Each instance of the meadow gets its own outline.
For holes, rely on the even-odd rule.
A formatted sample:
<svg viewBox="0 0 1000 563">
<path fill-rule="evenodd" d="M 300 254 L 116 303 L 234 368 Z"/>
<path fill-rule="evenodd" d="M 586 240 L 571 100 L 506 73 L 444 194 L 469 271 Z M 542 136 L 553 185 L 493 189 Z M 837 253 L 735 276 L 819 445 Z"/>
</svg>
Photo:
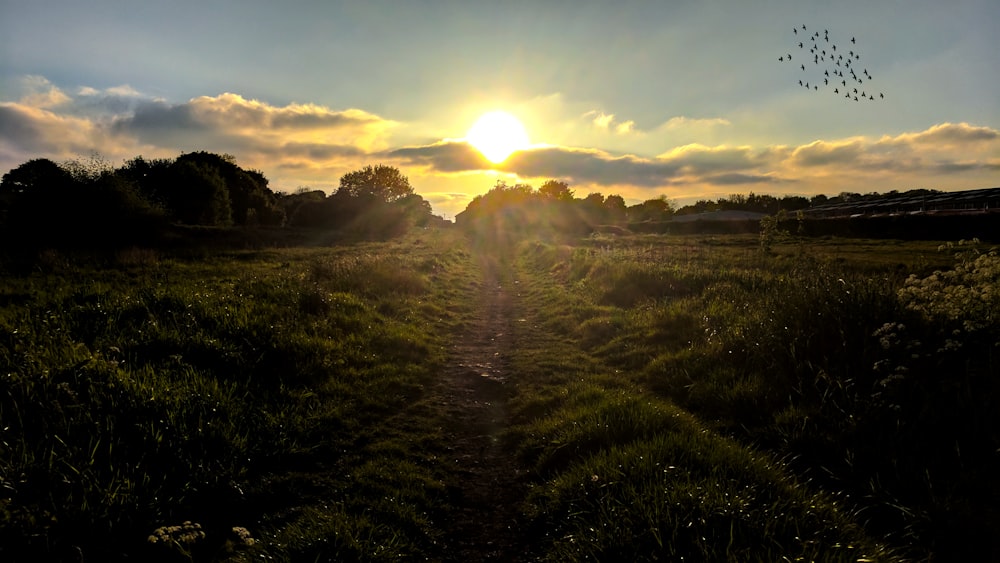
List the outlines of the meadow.
<svg viewBox="0 0 1000 563">
<path fill-rule="evenodd" d="M 135 248 L 100 258 L 43 254 L 30 270 L 6 270 L 0 286 L 0 556 L 5 560 L 303 561 L 458 560 L 456 482 L 470 477 L 457 464 L 450 426 L 457 422 L 435 390 L 448 366 L 462 363 L 453 346 L 475 323 L 483 288 L 498 282 L 514 295 L 504 313 L 511 333 L 503 354 L 505 423 L 498 440 L 525 484 L 513 538 L 481 551 L 508 560 L 547 560 L 841 561 L 990 560 L 999 556 L 992 534 L 1000 525 L 1000 437 L 997 418 L 1000 257 L 986 245 L 826 238 L 770 241 L 765 251 L 756 236 L 650 235 L 596 236 L 574 241 L 523 241 L 499 247 L 473 244 L 456 231 L 427 229 L 395 241 L 350 243 L 331 247 L 171 253 Z"/>
</svg>

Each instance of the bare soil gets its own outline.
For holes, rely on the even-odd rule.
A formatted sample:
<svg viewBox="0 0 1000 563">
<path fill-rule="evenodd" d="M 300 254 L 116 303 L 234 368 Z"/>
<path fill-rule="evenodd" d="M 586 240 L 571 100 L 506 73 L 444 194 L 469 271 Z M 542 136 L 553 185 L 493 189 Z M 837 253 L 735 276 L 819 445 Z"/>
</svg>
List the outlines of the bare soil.
<svg viewBox="0 0 1000 563">
<path fill-rule="evenodd" d="M 522 530 L 520 508 L 527 492 L 528 477 L 502 439 L 509 422 L 507 404 L 513 385 L 508 358 L 514 344 L 512 329 L 516 319 L 512 318 L 517 291 L 502 284 L 494 268 L 484 267 L 484 279 L 476 313 L 470 327 L 454 341 L 449 360 L 433 393 L 448 414 L 449 425 L 445 428 L 451 460 L 457 468 L 456 478 L 449 485 L 452 502 L 456 509 L 446 526 L 445 547 L 446 561 L 526 561 L 531 559 Z"/>
</svg>

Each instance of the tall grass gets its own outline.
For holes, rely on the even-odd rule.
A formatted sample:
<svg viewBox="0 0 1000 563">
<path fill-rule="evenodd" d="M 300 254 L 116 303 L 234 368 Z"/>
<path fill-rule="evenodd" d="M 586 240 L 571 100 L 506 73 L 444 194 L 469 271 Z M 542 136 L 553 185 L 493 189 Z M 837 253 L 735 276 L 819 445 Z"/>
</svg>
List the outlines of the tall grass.
<svg viewBox="0 0 1000 563">
<path fill-rule="evenodd" d="M 96 267 L 67 259 L 34 274 L 7 274 L 0 290 L 0 476 L 0 553 L 6 561 L 23 557 L 109 559 L 127 557 L 216 559 L 229 557 L 238 549 L 251 549 L 280 558 L 318 557 L 391 558 L 432 548 L 435 531 L 427 513 L 439 491 L 433 469 L 412 463 L 413 451 L 368 457 L 366 450 L 384 441 L 382 422 L 419 400 L 461 312 L 447 308 L 449 298 L 471 284 L 469 256 L 451 240 L 430 235 L 422 240 L 332 249 L 310 249 L 213 255 L 210 260 L 128 255 L 125 260 Z M 252 546 L 232 534 L 235 527 L 257 536 Z M 274 496 L 282 486 L 291 494 Z"/>
<path fill-rule="evenodd" d="M 522 264 L 545 280 L 535 297 L 547 330 L 559 332 L 618 374 L 619 381 L 644 389 L 689 411 L 713 431 L 785 461 L 790 473 L 777 480 L 781 488 L 808 481 L 811 494 L 845 495 L 842 508 L 824 507 L 851 521 L 865 538 L 886 538 L 913 557 L 991 558 L 988 527 L 996 525 L 998 427 L 990 406 L 997 396 L 996 322 L 994 255 L 984 251 L 960 254 L 954 269 L 947 267 L 950 257 L 923 243 L 910 246 L 856 242 L 865 252 L 853 252 L 854 240 L 775 245 L 768 254 L 754 250 L 751 239 L 701 240 L 689 237 L 596 239 L 576 247 L 530 244 L 523 247 Z M 575 476 L 577 488 L 592 489 L 582 468 L 599 458 L 628 467 L 621 453 L 609 453 L 608 444 L 636 456 L 652 439 L 646 429 L 657 428 L 656 439 L 669 432 L 649 421 L 621 426 L 619 434 L 604 426 L 599 436 L 579 433 L 602 424 L 585 423 L 578 408 L 569 405 L 533 420 L 536 436 L 546 436 L 548 445 L 536 444 L 527 451 L 543 473 L 554 465 Z M 618 522 L 600 501 L 554 501 L 554 522 L 565 516 L 580 522 L 579 532 Z M 771 560 L 784 550 L 808 558 L 850 560 L 859 553 L 826 548 L 814 552 L 787 543 L 773 552 L 699 552 L 711 560 Z M 632 407 L 613 402 L 585 407 L 588 417 L 628 421 Z M 555 542 L 583 551 L 556 551 L 569 559 L 602 554 L 584 550 L 578 532 Z M 597 541 L 600 545 L 622 534 L 652 550 L 654 545 L 626 535 L 628 524 Z M 545 494 L 576 499 L 571 487 L 556 487 Z M 628 502 L 609 494 L 614 506 L 645 505 L 639 495 Z M 864 544 L 888 558 L 878 545 L 855 538 L 854 545 Z M 756 531 L 768 537 L 783 537 L 779 528 Z M 803 512 L 788 523 L 811 521 Z"/>
<path fill-rule="evenodd" d="M 132 249 L 107 262 L 82 262 L 72 256 L 48 255 L 35 270 L 0 273 L 0 558 L 65 560 L 350 560 L 447 559 L 451 480 L 463 475 L 447 461 L 447 412 L 427 394 L 445 359 L 449 340 L 469 326 L 486 269 L 517 297 L 510 327 L 514 344 L 504 361 L 512 426 L 501 439 L 531 475 L 532 491 L 522 504 L 525 551 L 544 560 L 667 559 L 740 561 L 989 560 L 998 519 L 997 319 L 997 259 L 989 250 L 830 240 L 775 245 L 763 254 L 755 237 L 597 237 L 574 245 L 530 243 L 492 253 L 448 234 L 429 232 L 413 240 L 337 247 L 175 256 Z"/>
</svg>

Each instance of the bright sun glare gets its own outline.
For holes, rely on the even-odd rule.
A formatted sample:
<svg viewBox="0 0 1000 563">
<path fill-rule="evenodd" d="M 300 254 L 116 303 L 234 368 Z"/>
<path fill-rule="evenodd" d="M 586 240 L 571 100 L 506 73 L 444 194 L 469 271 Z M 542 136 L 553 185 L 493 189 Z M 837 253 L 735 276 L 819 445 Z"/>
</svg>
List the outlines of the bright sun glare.
<svg viewBox="0 0 1000 563">
<path fill-rule="evenodd" d="M 481 116 L 472 126 L 467 133 L 466 140 L 487 158 L 494 163 L 499 163 L 505 160 L 511 153 L 529 147 L 529 140 L 525 128 L 517 118 L 508 112 L 498 110 L 489 112 Z"/>
</svg>

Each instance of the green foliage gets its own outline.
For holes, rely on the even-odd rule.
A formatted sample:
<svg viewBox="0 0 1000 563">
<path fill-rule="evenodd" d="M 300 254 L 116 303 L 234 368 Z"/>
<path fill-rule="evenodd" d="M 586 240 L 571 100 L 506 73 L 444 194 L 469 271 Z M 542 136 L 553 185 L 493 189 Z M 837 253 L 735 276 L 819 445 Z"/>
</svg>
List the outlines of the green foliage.
<svg viewBox="0 0 1000 563">
<path fill-rule="evenodd" d="M 18 245 L 7 245 L 7 253 L 48 247 L 105 249 L 138 244 L 148 245 L 161 240 L 166 224 L 173 221 L 194 225 L 223 226 L 275 226 L 283 223 L 284 215 L 261 173 L 240 169 L 232 157 L 200 152 L 184 154 L 174 160 L 162 159 L 149 161 L 138 156 L 116 169 L 96 155 L 87 161 L 75 160 L 60 165 L 46 160 L 30 161 L 6 174 L 0 186 L 0 230 L 9 238 L 19 237 Z"/>
<path fill-rule="evenodd" d="M 459 289 L 467 274 L 467 258 L 450 239 L 434 236 L 406 245 L 367 245 L 347 249 L 216 255 L 208 261 L 132 260 L 109 270 L 66 264 L 46 275 L 7 276 L 0 288 L 0 419 L 4 420 L 0 441 L 0 557 L 13 562 L 27 552 L 43 559 L 67 559 L 81 553 L 89 559 L 172 557 L 186 553 L 198 560 L 223 559 L 232 549 L 232 528 L 247 527 L 259 541 L 245 548 L 280 557 L 340 556 L 369 560 L 430 551 L 435 533 L 426 511 L 435 504 L 440 487 L 427 467 L 414 464 L 409 449 L 390 456 L 367 454 L 390 439 L 381 434 L 397 428 L 384 420 L 418 400 L 440 354 L 453 312 L 424 304 L 441 281 L 441 291 Z M 156 530 L 170 530 L 189 520 L 203 533 L 180 552 L 145 540 Z M 328 466 L 325 498 L 313 498 L 315 464 Z M 274 495 L 275 483 L 285 483 L 293 493 Z"/>
<path fill-rule="evenodd" d="M 627 237 L 594 239 L 576 248 L 526 244 L 522 264 L 550 280 L 538 305 L 547 328 L 575 341 L 626 381 L 646 388 L 706 421 L 710 428 L 786 460 L 789 471 L 852 500 L 837 519 L 858 509 L 867 537 L 887 537 L 919 559 L 932 552 L 946 558 L 981 559 L 989 548 L 983 540 L 997 521 L 989 508 L 995 501 L 999 420 L 990 407 L 998 394 L 996 354 L 995 256 L 986 252 L 960 252 L 955 267 L 932 272 L 928 261 L 941 263 L 927 244 L 915 253 L 899 243 L 871 245 L 863 241 L 790 249 L 775 240 L 770 253 L 753 253 L 754 241 L 748 238 Z M 536 418 L 515 436 L 529 446 L 524 455 L 548 475 L 570 474 L 576 465 L 607 456 L 607 468 L 627 468 L 643 449 L 651 422 L 627 423 L 636 407 L 614 402 L 612 392 L 605 403 L 591 401 L 579 410 L 571 400 L 524 408 Z M 565 531 L 552 559 L 582 559 L 624 548 L 614 538 L 656 549 L 653 535 L 637 537 L 628 534 L 651 517 L 625 507 L 658 506 L 655 487 L 644 493 L 591 487 L 588 468 L 574 474 L 573 486 L 552 493 L 557 508 L 548 523 L 579 519 L 574 531 Z M 707 551 L 695 558 L 710 560 L 774 560 L 778 553 L 800 553 L 805 558 L 854 560 L 858 553 L 787 544 L 776 551 Z M 629 452 L 630 461 L 607 449 L 611 443 Z M 728 535 L 721 534 L 707 544 L 729 546 Z M 784 531 L 755 530 L 766 537 L 781 537 Z M 644 481 L 638 473 L 626 472 L 628 483 Z M 790 520 L 798 524 L 811 521 L 802 514 Z M 721 487 L 696 481 L 706 491 Z M 570 372 L 558 381 L 576 379 Z"/>
<path fill-rule="evenodd" d="M 573 190 L 570 189 L 568 184 L 565 182 L 557 180 L 548 180 L 538 189 L 539 193 L 548 198 L 565 201 L 572 201 L 573 197 Z"/>
<path fill-rule="evenodd" d="M 765 217 L 760 220 L 760 247 L 765 252 L 770 252 L 776 243 L 782 241 L 789 236 L 788 232 L 780 228 L 780 223 L 786 219 L 786 212 L 782 209 L 774 215 L 770 215 Z"/>
<path fill-rule="evenodd" d="M 667 220 L 676 212 L 676 206 L 669 201 L 665 195 L 661 197 L 647 200 L 639 204 L 634 205 L 628 208 L 628 217 L 629 221 L 636 222 L 650 221 L 654 222 Z"/>
<path fill-rule="evenodd" d="M 389 203 L 413 194 L 408 178 L 395 167 L 380 164 L 375 166 L 367 166 L 362 169 L 348 173 L 341 177 L 339 191 L 354 198 L 371 199 L 383 203 Z"/>
<path fill-rule="evenodd" d="M 0 559 L 111 560 L 332 560 L 447 559 L 456 508 L 454 480 L 467 477 L 452 460 L 451 411 L 431 390 L 456 337 L 468 329 L 483 279 L 479 262 L 516 298 L 505 330 L 513 344 L 503 352 L 511 427 L 497 438 L 527 472 L 520 547 L 542 561 L 682 559 L 714 561 L 988 560 L 997 499 L 997 398 L 996 254 L 961 245 L 953 260 L 917 243 L 817 241 L 808 248 L 775 243 L 763 254 L 757 237 L 594 236 L 571 244 L 536 241 L 479 247 L 455 233 L 427 230 L 409 239 L 331 247 L 221 253 L 178 259 L 168 253 L 129 248 L 99 267 L 71 254 L 47 253 L 34 273 L 3 273 L 0 302 Z M 529 189 L 505 189 L 479 205 L 540 197 Z"/>
</svg>

